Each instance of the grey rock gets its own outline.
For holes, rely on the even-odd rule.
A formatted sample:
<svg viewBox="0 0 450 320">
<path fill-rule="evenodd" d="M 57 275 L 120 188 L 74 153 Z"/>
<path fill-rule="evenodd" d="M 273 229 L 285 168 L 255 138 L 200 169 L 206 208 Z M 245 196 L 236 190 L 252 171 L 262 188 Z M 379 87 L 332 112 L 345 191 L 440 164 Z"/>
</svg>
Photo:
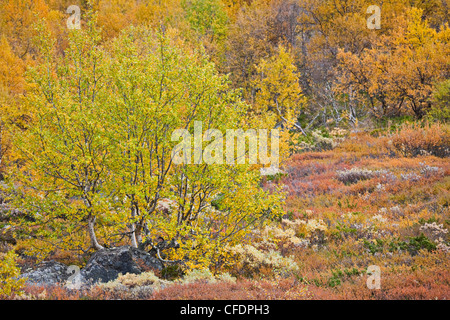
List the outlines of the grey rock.
<svg viewBox="0 0 450 320">
<path fill-rule="evenodd" d="M 37 268 L 21 274 L 19 278 L 27 278 L 26 282 L 29 284 L 40 285 L 45 285 L 43 286 L 62 284 L 66 282 L 71 275 L 68 271 L 68 267 L 61 263 L 60 263 L 53 260 L 49 261 L 43 262 L 37 266 Z"/>
<path fill-rule="evenodd" d="M 81 271 L 81 282 L 92 284 L 99 282 L 108 282 L 116 279 L 121 274 L 131 273 L 138 274 L 152 270 L 161 270 L 163 267 L 162 263 L 155 257 L 144 251 L 128 246 L 116 247 L 118 248 L 103 249 L 98 251 L 92 255 L 87 264 Z"/>
<path fill-rule="evenodd" d="M 116 279 L 121 274 L 131 273 L 136 274 L 152 270 L 161 270 L 163 267 L 162 263 L 154 256 L 144 251 L 128 246 L 104 249 L 98 251 L 92 255 L 87 264 L 79 273 L 67 266 L 54 260 L 43 262 L 34 269 L 29 269 L 22 273 L 20 278 L 26 278 L 27 285 L 40 285 L 44 286 L 61 285 L 67 285 L 70 277 L 75 275 L 72 280 L 72 285 L 75 289 L 89 286 L 98 282 L 108 282 Z"/>
</svg>

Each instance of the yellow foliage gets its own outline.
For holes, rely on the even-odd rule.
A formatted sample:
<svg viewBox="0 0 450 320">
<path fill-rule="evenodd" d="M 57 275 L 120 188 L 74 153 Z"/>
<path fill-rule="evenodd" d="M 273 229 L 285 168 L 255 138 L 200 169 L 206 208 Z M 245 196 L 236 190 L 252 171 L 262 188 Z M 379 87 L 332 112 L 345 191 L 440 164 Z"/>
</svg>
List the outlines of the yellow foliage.
<svg viewBox="0 0 450 320">
<path fill-rule="evenodd" d="M 16 278 L 20 275 L 20 269 L 16 265 L 16 261 L 17 255 L 13 251 L 9 251 L 8 253 L 0 255 L 0 296 L 4 295 L 9 296 L 14 293 L 20 294 L 23 287 L 26 279 L 23 278 L 19 279 Z"/>
<path fill-rule="evenodd" d="M 399 23 L 392 35 L 379 38 L 370 49 L 364 49 L 361 54 L 342 50 L 338 54 L 342 72 L 339 78 L 340 84 L 336 88 L 337 93 L 348 89 L 357 91 L 364 97 L 369 98 L 367 102 L 372 109 L 374 115 L 381 117 L 413 114 L 418 118 L 424 116 L 431 106 L 433 89 L 436 82 L 442 81 L 450 69 L 450 49 L 448 45 L 448 39 L 449 29 L 447 25 L 443 25 L 439 32 L 432 28 L 427 20 L 422 21 L 423 9 L 411 8 L 403 22 Z"/>
<path fill-rule="evenodd" d="M 280 129 L 280 153 L 281 159 L 285 159 L 289 153 L 289 142 L 295 139 L 295 135 L 298 135 L 299 129 L 297 119 L 306 102 L 299 84 L 299 75 L 291 52 L 283 46 L 280 45 L 276 54 L 268 59 L 262 59 L 256 67 L 257 74 L 253 82 L 253 86 L 256 92 L 254 96 L 252 108 L 250 114 L 253 124 L 257 128 L 262 128 L 271 129 L 276 127 Z"/>
<path fill-rule="evenodd" d="M 294 60 L 289 50 L 280 45 L 277 54 L 268 59 L 261 59 L 256 68 L 257 72 L 257 76 L 253 83 L 256 90 L 253 111 L 257 116 L 261 118 L 261 124 L 269 128 L 273 128 L 278 124 L 282 124 L 290 129 L 296 122 L 295 117 L 299 114 L 305 101 L 300 89 L 298 72 L 294 64 Z"/>
</svg>

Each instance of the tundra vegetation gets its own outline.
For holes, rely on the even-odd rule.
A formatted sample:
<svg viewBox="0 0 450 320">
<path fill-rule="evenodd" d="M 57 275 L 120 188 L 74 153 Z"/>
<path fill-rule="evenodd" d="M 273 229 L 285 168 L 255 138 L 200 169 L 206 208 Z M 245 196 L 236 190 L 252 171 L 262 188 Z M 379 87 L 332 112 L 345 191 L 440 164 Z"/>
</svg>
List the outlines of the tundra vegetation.
<svg viewBox="0 0 450 320">
<path fill-rule="evenodd" d="M 366 0 L 199 0 L 140 1 L 102 0 L 78 1 L 54 0 L 0 0 L 0 233 L 0 297 L 6 299 L 449 299 L 450 147 L 449 105 L 450 95 L 450 33 L 447 1 L 388 0 L 380 4 L 380 29 L 367 28 L 368 7 L 377 3 Z M 18 276 L 27 269 L 49 259 L 83 268 L 95 252 L 127 245 L 154 254 L 164 265 L 163 269 L 123 275 L 112 281 L 73 291 L 64 286 L 33 286 Z M 279 172 L 262 176 L 260 170 L 270 164 L 200 161 L 192 151 L 192 161 L 174 162 L 174 132 L 184 132 L 211 158 L 225 154 L 226 145 L 212 146 L 219 136 L 210 137 L 206 132 L 221 132 L 225 141 L 228 132 L 253 130 L 279 131 Z M 381 289 L 367 288 L 368 266 L 381 268 Z M 80 28 L 68 29 L 68 6 L 80 7 Z M 199 122 L 203 140 L 195 140 Z M 276 148 L 268 138 L 267 153 Z M 233 135 L 228 141 L 240 143 Z"/>
</svg>

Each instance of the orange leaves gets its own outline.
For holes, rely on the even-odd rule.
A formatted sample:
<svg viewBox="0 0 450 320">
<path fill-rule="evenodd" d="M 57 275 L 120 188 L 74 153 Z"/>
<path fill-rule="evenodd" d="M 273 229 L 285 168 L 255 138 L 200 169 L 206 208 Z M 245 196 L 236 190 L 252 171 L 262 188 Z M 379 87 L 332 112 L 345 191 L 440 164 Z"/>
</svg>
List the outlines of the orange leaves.
<svg viewBox="0 0 450 320">
<path fill-rule="evenodd" d="M 430 108 L 432 102 L 431 95 L 433 90 L 434 82 L 444 79 L 450 74 L 449 63 L 449 50 L 445 40 L 449 31 L 447 26 L 443 26 L 439 32 L 432 28 L 426 20 L 422 21 L 422 15 L 423 11 L 413 7 L 408 12 L 406 22 L 400 24 L 392 34 L 380 38 L 377 42 L 373 44 L 371 49 L 366 49 L 360 53 L 339 52 L 338 57 L 342 74 L 338 78 L 339 84 L 336 89 L 356 90 L 361 99 L 365 99 L 376 116 L 393 116 L 405 114 L 413 114 L 420 119 Z"/>
<path fill-rule="evenodd" d="M 418 124 L 404 124 L 395 134 L 392 139 L 392 143 L 398 152 L 405 156 L 432 155 L 440 157 L 448 157 L 450 153 L 450 147 L 449 143 L 450 139 L 450 132 L 449 127 L 438 123 L 431 124 L 427 123 L 422 127 Z"/>
<path fill-rule="evenodd" d="M 12 50 L 6 37 L 3 35 L 0 39 L 0 91 L 1 91 L 7 94 L 17 95 L 18 94 L 23 93 L 24 89 L 25 82 L 23 77 L 23 73 L 25 70 L 25 64 L 20 58 L 16 56 Z"/>
<path fill-rule="evenodd" d="M 20 110 L 16 105 L 14 99 L 25 92 L 25 81 L 23 76 L 25 69 L 25 64 L 20 58 L 16 56 L 8 42 L 8 41 L 5 35 L 0 36 L 0 172 L 6 165 L 6 161 L 4 161 L 9 154 L 10 148 L 10 139 L 6 126 L 11 123 L 16 122 L 20 122 Z"/>
</svg>

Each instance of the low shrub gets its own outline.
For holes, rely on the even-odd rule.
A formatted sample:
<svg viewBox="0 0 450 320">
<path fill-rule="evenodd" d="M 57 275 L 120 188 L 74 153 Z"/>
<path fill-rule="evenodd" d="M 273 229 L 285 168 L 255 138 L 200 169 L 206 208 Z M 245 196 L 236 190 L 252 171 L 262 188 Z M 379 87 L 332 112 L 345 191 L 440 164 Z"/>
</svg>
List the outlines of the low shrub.
<svg viewBox="0 0 450 320">
<path fill-rule="evenodd" d="M 358 276 L 364 273 L 364 271 L 361 271 L 356 268 L 351 268 L 353 269 L 346 269 L 340 270 L 340 269 L 332 271 L 332 275 L 328 280 L 327 285 L 332 288 L 341 285 L 342 281 L 345 279 L 351 278 L 353 276 Z"/>
<path fill-rule="evenodd" d="M 309 295 L 306 286 L 300 284 L 294 279 L 282 279 L 275 281 L 266 281 L 268 280 L 256 281 L 247 279 L 243 279 L 235 282 L 223 281 L 213 283 L 197 282 L 185 284 L 176 284 L 154 293 L 152 299 L 157 300 L 285 300 L 308 299 Z"/>
<path fill-rule="evenodd" d="M 358 168 L 351 168 L 353 169 L 340 171 L 339 169 L 337 172 L 337 176 L 336 176 L 339 181 L 347 185 L 348 185 L 359 182 L 359 181 L 371 179 L 374 175 L 374 174 L 371 170 Z"/>
<path fill-rule="evenodd" d="M 427 237 L 437 243 L 444 242 L 446 239 L 448 234 L 448 230 L 444 228 L 443 224 L 439 224 L 439 225 L 435 222 L 431 222 L 433 223 L 426 223 L 420 227 L 420 231 L 424 233 Z"/>
<path fill-rule="evenodd" d="M 299 152 L 314 151 L 323 151 L 332 150 L 338 146 L 344 141 L 344 137 L 348 135 L 348 132 L 344 129 L 339 128 L 335 128 L 329 132 L 327 129 L 317 129 L 312 131 L 306 135 L 299 136 L 298 141 L 293 150 Z"/>
<path fill-rule="evenodd" d="M 437 245 L 422 233 L 418 236 L 414 237 L 410 237 L 406 240 L 393 239 L 389 241 L 382 239 L 375 239 L 375 241 L 371 241 L 364 239 L 363 242 L 364 246 L 371 254 L 375 254 L 383 252 L 386 248 L 390 253 L 395 252 L 400 250 L 409 252 L 410 256 L 414 256 L 418 254 L 420 250 L 432 251 L 437 249 Z"/>
<path fill-rule="evenodd" d="M 209 269 L 197 269 L 189 271 L 182 279 L 181 282 L 186 283 L 190 283 L 200 281 L 200 282 L 204 282 L 213 283 L 217 281 L 216 279 Z"/>
<path fill-rule="evenodd" d="M 298 266 L 294 261 L 294 260 L 288 257 L 283 257 L 279 252 L 274 250 L 264 251 L 258 249 L 251 245 L 242 245 L 240 244 L 228 249 L 235 262 L 230 267 L 231 274 L 248 277 L 260 276 L 264 274 L 263 270 L 268 270 L 276 275 L 288 276 L 298 271 Z"/>
<path fill-rule="evenodd" d="M 154 292 L 170 284 L 168 283 L 170 282 L 159 279 L 153 272 L 146 272 L 139 274 L 134 274 L 128 273 L 124 275 L 120 275 L 117 279 L 106 283 L 102 283 L 97 286 L 98 289 L 114 296 L 130 299 L 147 299 L 151 297 Z"/>
<path fill-rule="evenodd" d="M 450 156 L 450 130 L 448 125 L 443 125 L 439 123 L 426 123 L 422 126 L 418 123 L 410 123 L 412 124 L 405 123 L 400 127 L 392 137 L 392 145 L 401 155 L 409 157 L 416 157 L 422 155 L 431 155 L 439 157 L 446 157 Z"/>
</svg>

